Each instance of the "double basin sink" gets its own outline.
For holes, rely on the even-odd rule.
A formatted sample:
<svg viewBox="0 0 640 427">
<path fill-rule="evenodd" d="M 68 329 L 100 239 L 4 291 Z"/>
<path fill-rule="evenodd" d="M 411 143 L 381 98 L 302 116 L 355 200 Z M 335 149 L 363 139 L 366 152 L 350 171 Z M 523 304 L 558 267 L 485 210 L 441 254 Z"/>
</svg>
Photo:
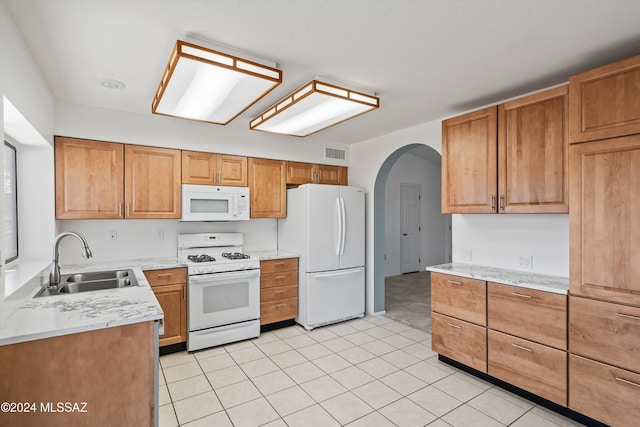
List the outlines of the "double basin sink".
<svg viewBox="0 0 640 427">
<path fill-rule="evenodd" d="M 44 287 L 33 297 L 39 297 L 56 295 L 71 294 L 82 292 L 138 286 L 133 270 L 129 269 L 119 269 L 119 270 L 79 273 L 62 275 L 58 287 L 55 289 Z"/>
</svg>

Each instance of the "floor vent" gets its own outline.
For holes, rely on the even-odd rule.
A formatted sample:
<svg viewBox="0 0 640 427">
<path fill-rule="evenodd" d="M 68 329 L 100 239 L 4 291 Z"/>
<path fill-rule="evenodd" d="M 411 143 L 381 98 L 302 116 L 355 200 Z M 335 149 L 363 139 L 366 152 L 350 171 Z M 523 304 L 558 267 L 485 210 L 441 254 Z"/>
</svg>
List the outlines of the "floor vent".
<svg viewBox="0 0 640 427">
<path fill-rule="evenodd" d="M 341 148 L 331 147 L 325 147 L 325 158 L 328 159 L 346 160 L 346 150 Z"/>
</svg>

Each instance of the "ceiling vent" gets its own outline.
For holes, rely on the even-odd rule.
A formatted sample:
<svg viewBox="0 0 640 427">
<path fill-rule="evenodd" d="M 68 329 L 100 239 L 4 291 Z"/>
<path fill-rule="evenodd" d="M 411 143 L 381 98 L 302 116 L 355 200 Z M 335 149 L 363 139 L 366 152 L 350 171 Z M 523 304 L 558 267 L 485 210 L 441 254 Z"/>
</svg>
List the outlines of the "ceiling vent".
<svg viewBox="0 0 640 427">
<path fill-rule="evenodd" d="M 342 148 L 330 147 L 325 147 L 325 159 L 346 160 L 346 150 Z"/>
</svg>

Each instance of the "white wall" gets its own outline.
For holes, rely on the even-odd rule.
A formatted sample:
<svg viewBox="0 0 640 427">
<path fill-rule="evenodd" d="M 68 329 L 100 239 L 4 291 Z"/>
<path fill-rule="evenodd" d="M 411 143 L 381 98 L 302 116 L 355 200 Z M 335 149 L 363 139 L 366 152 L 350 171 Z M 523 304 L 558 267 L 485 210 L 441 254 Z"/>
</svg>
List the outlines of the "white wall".
<svg viewBox="0 0 640 427">
<path fill-rule="evenodd" d="M 2 1 L 0 5 L 0 90 L 3 99 L 6 98 L 21 115 L 21 120 L 17 127 L 22 132 L 16 132 L 15 121 L 7 115 L 7 111 L 3 107 L 1 118 L 3 131 L 16 139 L 18 152 L 18 168 L 19 262 L 20 276 L 25 277 L 31 273 L 36 274 L 42 266 L 50 261 L 51 247 L 55 231 L 54 209 L 53 150 L 53 98 L 41 73 Z M 18 134 L 29 136 L 27 141 L 13 136 Z"/>
<path fill-rule="evenodd" d="M 440 213 L 441 199 L 441 167 L 440 163 L 431 162 L 408 151 L 400 157 L 393 166 L 387 178 L 385 197 L 385 277 L 401 274 L 401 260 L 400 256 L 401 236 L 401 197 L 400 188 L 401 184 L 416 184 L 420 186 L 421 193 L 420 214 L 421 237 L 420 246 L 420 270 L 424 270 L 425 266 L 448 262 L 446 251 L 446 228 L 448 224 L 446 217 Z"/>
<path fill-rule="evenodd" d="M 67 238 L 62 241 L 60 247 L 60 265 L 77 264 L 89 264 L 97 262 L 155 257 L 172 257 L 177 255 L 177 234 L 182 233 L 211 232 L 242 232 L 244 236 L 244 248 L 245 252 L 267 250 L 275 250 L 277 246 L 277 219 L 253 219 L 249 221 L 223 222 L 183 222 L 167 219 L 128 219 L 124 220 L 63 220 L 57 221 L 60 231 L 77 231 L 85 237 L 93 253 L 93 259 L 85 260 L 81 257 L 80 242 L 72 238 Z M 117 231 L 117 241 L 111 241 L 108 234 L 112 231 Z"/>
<path fill-rule="evenodd" d="M 514 257 L 532 255 L 534 259 L 532 272 L 558 275 L 567 277 L 569 269 L 568 215 L 556 214 L 518 215 L 452 215 L 453 234 L 452 238 L 453 252 L 453 261 L 462 261 L 461 249 L 470 249 L 472 253 L 472 263 L 507 268 L 516 268 Z M 373 210 L 375 182 L 379 171 L 385 160 L 398 149 L 407 145 L 417 143 L 431 146 L 441 153 L 441 120 L 436 120 L 356 144 L 351 147 L 351 161 L 349 173 L 350 184 L 361 187 L 367 192 L 366 237 L 367 241 L 366 252 L 366 313 L 374 313 L 374 238 L 375 214 Z"/>
<path fill-rule="evenodd" d="M 172 148 L 288 160 L 341 165 L 348 165 L 348 158 L 343 160 L 324 159 L 324 144 L 312 143 L 300 138 L 275 135 L 262 132 L 249 132 L 244 126 L 240 129 L 151 114 L 136 114 L 69 104 L 58 101 L 55 106 L 55 135 Z M 339 144 L 329 143 L 326 145 L 341 147 Z M 342 146 L 346 149 L 348 155 L 348 147 Z"/>
</svg>

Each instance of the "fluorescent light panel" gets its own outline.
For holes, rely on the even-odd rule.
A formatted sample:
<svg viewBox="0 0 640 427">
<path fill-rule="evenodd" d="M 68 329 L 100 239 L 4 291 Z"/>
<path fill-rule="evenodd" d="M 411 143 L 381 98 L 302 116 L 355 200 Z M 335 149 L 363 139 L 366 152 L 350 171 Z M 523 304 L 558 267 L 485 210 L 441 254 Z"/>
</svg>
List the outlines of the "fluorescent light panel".
<svg viewBox="0 0 640 427">
<path fill-rule="evenodd" d="M 282 79 L 282 71 L 272 67 L 183 41 L 178 40 L 175 46 L 158 88 L 152 104 L 153 113 L 224 125 L 228 123 L 281 83 Z"/>
<path fill-rule="evenodd" d="M 316 80 L 312 80 L 268 109 L 250 122 L 250 129 L 303 137 L 350 119 L 379 107 L 379 98 L 366 94 Z"/>
</svg>

